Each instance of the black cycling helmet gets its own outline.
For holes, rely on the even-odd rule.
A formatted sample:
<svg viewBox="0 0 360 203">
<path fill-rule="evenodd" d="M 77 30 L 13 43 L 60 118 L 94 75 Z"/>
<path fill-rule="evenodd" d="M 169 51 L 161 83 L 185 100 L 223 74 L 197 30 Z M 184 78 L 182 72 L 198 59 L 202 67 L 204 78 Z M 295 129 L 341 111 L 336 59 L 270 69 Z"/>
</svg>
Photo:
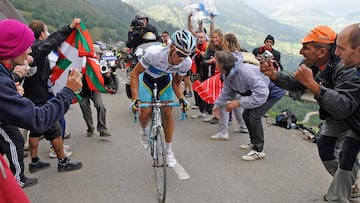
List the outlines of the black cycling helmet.
<svg viewBox="0 0 360 203">
<path fill-rule="evenodd" d="M 136 20 L 145 19 L 148 21 L 148 16 L 144 13 L 140 11 L 136 13 L 135 18 Z"/>
<path fill-rule="evenodd" d="M 176 47 L 177 49 L 185 55 L 189 56 L 190 55 L 194 52 L 196 45 L 196 39 L 189 31 L 183 30 L 179 30 L 175 32 L 171 35 L 172 45 Z"/>
</svg>

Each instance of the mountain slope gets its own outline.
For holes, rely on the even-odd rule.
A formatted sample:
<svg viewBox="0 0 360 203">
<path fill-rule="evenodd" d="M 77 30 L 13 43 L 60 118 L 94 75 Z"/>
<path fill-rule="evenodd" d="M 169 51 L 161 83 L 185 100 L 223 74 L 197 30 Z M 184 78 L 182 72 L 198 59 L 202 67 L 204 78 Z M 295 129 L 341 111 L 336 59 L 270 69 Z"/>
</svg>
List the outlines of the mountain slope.
<svg viewBox="0 0 360 203">
<path fill-rule="evenodd" d="M 120 40 L 125 41 L 127 38 L 127 34 L 131 21 L 135 15 L 136 9 L 129 5 L 119 0 L 104 0 L 100 1 L 94 0 L 63 0 L 59 1 L 49 0 L 32 0 L 30 4 L 28 0 L 9 0 L 14 6 L 24 17 L 29 22 L 35 19 L 42 20 L 49 26 L 49 31 L 51 32 L 64 25 L 70 23 L 74 17 L 80 17 L 90 31 L 91 34 L 94 41 L 99 40 L 107 42 L 112 41 L 118 41 Z M 153 24 L 164 29 L 175 30 L 173 26 L 164 22 L 153 21 Z"/>
<path fill-rule="evenodd" d="M 266 35 L 270 33 L 275 37 L 275 48 L 281 51 L 282 55 L 282 62 L 285 67 L 297 67 L 301 57 L 298 53 L 300 46 L 299 41 L 306 33 L 301 29 L 281 23 L 269 18 L 250 7 L 242 1 L 223 0 L 221 1 L 215 1 L 215 5 L 220 15 L 215 18 L 215 27 L 221 29 L 225 33 L 232 33 L 236 34 L 242 47 L 250 51 L 257 46 L 261 46 Z M 183 9 L 185 5 L 183 1 L 169 0 L 126 0 L 127 3 L 146 13 L 155 19 L 170 22 L 179 27 L 187 29 L 187 13 L 185 13 Z M 199 1 L 190 1 L 186 1 L 187 5 L 199 2 Z M 204 24 L 206 28 L 210 25 Z"/>
</svg>

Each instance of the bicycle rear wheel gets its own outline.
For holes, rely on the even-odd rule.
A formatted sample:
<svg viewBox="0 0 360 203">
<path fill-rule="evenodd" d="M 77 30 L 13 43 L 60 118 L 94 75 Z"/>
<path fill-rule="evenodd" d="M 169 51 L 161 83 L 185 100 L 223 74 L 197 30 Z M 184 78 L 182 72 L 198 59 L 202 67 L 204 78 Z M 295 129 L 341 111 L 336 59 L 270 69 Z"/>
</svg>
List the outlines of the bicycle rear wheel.
<svg viewBox="0 0 360 203">
<path fill-rule="evenodd" d="M 164 203 L 166 198 L 166 194 L 167 174 L 167 162 L 165 146 L 165 137 L 164 132 L 162 127 L 158 127 L 154 129 L 154 145 L 153 150 L 154 148 L 153 155 L 154 160 L 153 164 L 154 172 L 154 176 L 159 202 Z"/>
</svg>

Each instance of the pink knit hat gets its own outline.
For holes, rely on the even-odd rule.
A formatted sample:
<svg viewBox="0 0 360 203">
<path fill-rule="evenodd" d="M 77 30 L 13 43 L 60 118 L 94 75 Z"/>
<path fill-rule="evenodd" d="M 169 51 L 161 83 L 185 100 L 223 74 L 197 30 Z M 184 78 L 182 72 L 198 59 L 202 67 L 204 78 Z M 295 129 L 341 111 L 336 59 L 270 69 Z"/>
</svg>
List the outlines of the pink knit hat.
<svg viewBox="0 0 360 203">
<path fill-rule="evenodd" d="M 33 31 L 26 25 L 18 21 L 11 19 L 7 19 L 0 21 L 0 59 L 8 59 L 17 57 L 24 53 L 32 44 L 35 40 Z"/>
</svg>

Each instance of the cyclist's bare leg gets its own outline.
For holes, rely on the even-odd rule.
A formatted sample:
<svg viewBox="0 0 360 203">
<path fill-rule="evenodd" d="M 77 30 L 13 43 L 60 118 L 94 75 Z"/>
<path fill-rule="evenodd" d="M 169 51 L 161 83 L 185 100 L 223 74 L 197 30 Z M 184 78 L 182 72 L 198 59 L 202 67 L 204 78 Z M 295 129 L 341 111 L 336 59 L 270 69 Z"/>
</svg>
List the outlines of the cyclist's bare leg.
<svg viewBox="0 0 360 203">
<path fill-rule="evenodd" d="M 164 126 L 163 124 L 164 130 L 164 131 L 166 143 L 171 143 L 173 138 L 174 122 L 172 112 L 172 108 L 170 107 L 164 107 L 163 110 Z"/>
<path fill-rule="evenodd" d="M 151 119 L 151 112 L 152 114 L 151 108 L 142 108 L 140 113 L 139 116 L 139 121 L 142 128 L 144 129 L 146 128 L 148 124 L 150 119 Z"/>
</svg>

